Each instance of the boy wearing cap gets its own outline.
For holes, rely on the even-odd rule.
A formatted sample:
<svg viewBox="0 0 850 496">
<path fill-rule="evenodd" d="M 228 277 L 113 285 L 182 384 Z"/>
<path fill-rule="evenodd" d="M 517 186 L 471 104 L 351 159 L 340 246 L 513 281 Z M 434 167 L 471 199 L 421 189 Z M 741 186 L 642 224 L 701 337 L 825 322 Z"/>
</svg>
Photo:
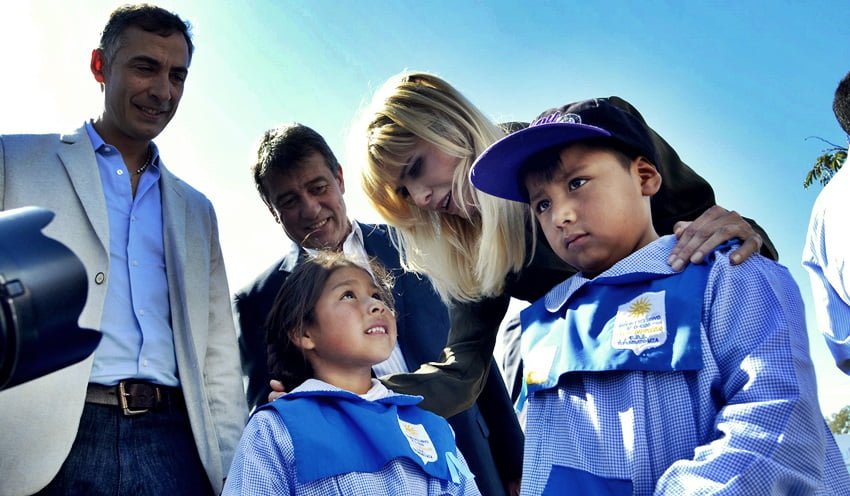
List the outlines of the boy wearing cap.
<svg viewBox="0 0 850 496">
<path fill-rule="evenodd" d="M 527 401 L 525 462 L 521 494 L 583 494 L 847 494 L 850 478 L 820 413 L 799 291 L 786 268 L 758 255 L 732 269 L 728 257 L 733 245 L 720 246 L 703 264 L 692 264 L 677 273 L 665 263 L 676 240 L 671 236 L 659 238 L 651 223 L 650 200 L 661 184 L 651 140 L 633 117 L 600 98 L 548 111 L 530 126 L 495 143 L 474 164 L 470 175 L 474 185 L 486 193 L 527 204 L 556 254 L 579 271 L 521 313 L 525 382 L 520 402 Z"/>
</svg>

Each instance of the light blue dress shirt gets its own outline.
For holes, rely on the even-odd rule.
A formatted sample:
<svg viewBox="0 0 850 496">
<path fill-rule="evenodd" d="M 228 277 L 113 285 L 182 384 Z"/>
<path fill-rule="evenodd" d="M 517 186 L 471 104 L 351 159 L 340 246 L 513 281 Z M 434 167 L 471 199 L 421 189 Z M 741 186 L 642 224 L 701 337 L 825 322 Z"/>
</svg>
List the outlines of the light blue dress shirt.
<svg viewBox="0 0 850 496">
<path fill-rule="evenodd" d="M 137 379 L 169 386 L 179 386 L 171 322 L 168 286 L 165 263 L 158 149 L 152 144 L 151 164 L 141 176 L 134 198 L 131 187 L 130 173 L 118 149 L 104 142 L 91 124 L 86 122 L 86 129 L 95 152 L 108 213 L 109 227 L 109 271 L 107 275 L 107 291 L 101 323 L 102 339 L 96 351 L 90 381 L 98 384 L 113 385 L 124 379 Z"/>
</svg>

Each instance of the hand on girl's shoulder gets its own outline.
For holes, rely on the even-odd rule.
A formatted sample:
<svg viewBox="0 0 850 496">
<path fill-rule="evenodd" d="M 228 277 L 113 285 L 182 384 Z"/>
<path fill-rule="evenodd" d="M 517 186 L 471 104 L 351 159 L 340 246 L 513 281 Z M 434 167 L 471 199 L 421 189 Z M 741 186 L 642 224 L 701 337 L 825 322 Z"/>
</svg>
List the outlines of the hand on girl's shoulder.
<svg viewBox="0 0 850 496">
<path fill-rule="evenodd" d="M 268 402 L 271 402 L 283 396 L 287 393 L 282 383 L 282 382 L 272 379 L 269 383 L 272 390 L 268 396 Z"/>
</svg>

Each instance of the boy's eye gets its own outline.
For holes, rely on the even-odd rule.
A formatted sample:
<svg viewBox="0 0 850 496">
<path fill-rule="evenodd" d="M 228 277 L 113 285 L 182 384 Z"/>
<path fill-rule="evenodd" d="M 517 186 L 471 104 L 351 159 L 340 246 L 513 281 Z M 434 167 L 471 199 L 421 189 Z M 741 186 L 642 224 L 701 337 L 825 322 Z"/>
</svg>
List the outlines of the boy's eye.
<svg viewBox="0 0 850 496">
<path fill-rule="evenodd" d="M 535 214 L 541 214 L 547 210 L 550 206 L 550 204 L 549 200 L 542 200 L 537 202 L 534 206 L 534 210 Z"/>
<path fill-rule="evenodd" d="M 383 296 L 380 292 L 376 292 L 371 295 L 373 299 L 375 299 L 383 302 L 384 301 L 384 297 Z"/>
<path fill-rule="evenodd" d="M 569 191 L 572 191 L 584 185 L 587 181 L 587 179 L 581 178 L 577 178 L 570 180 L 568 183 L 568 187 Z"/>
<path fill-rule="evenodd" d="M 348 291 L 343 292 L 339 300 L 355 299 L 356 297 L 353 291 L 348 290 Z"/>
</svg>

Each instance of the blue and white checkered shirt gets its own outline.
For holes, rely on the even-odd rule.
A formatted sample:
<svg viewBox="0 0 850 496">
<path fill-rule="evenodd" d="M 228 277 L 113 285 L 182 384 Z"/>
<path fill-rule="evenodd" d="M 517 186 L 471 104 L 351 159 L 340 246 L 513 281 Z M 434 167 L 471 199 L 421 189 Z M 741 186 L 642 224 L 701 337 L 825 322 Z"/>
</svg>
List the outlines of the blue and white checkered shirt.
<svg viewBox="0 0 850 496">
<path fill-rule="evenodd" d="M 570 467 L 606 478 L 631 480 L 635 495 L 668 494 L 736 495 L 763 494 L 850 494 L 850 479 L 834 441 L 820 413 L 799 290 L 785 267 L 755 255 L 738 267 L 730 267 L 727 250 L 717 253 L 704 293 L 701 329 L 703 369 L 683 372 L 628 371 L 563 374 L 557 387 L 536 392 L 528 400 L 522 494 L 528 496 L 542 494 L 553 465 Z M 673 270 L 665 263 L 675 240 L 667 236 L 639 250 L 609 269 L 599 277 L 641 272 L 668 274 Z M 547 308 L 561 308 L 568 298 L 588 281 L 577 274 L 545 295 Z"/>
<path fill-rule="evenodd" d="M 434 495 L 481 496 L 473 478 L 463 478 L 462 483 L 458 484 L 429 476 L 416 464 L 405 459 L 396 459 L 390 462 L 379 471 L 372 473 L 352 472 L 307 483 L 300 483 L 296 477 L 295 454 L 291 436 L 281 416 L 273 409 L 263 409 L 253 415 L 245 429 L 230 469 L 222 496 L 235 495 L 385 496 L 396 495 Z M 340 390 L 332 385 L 311 379 L 292 391 L 317 390 Z M 373 388 L 363 398 L 371 400 L 395 394 L 375 380 Z M 458 450 L 460 462 L 466 467 L 466 461 Z M 340 439 L 340 443 L 356 441 L 352 439 Z"/>
<path fill-rule="evenodd" d="M 803 248 L 802 263 L 810 275 L 815 311 L 819 327 L 836 361 L 837 366 L 846 373 L 850 375 L 850 228 L 848 228 L 847 213 L 850 208 L 850 166 L 845 165 L 820 193 L 813 207 L 806 242 Z"/>
</svg>

